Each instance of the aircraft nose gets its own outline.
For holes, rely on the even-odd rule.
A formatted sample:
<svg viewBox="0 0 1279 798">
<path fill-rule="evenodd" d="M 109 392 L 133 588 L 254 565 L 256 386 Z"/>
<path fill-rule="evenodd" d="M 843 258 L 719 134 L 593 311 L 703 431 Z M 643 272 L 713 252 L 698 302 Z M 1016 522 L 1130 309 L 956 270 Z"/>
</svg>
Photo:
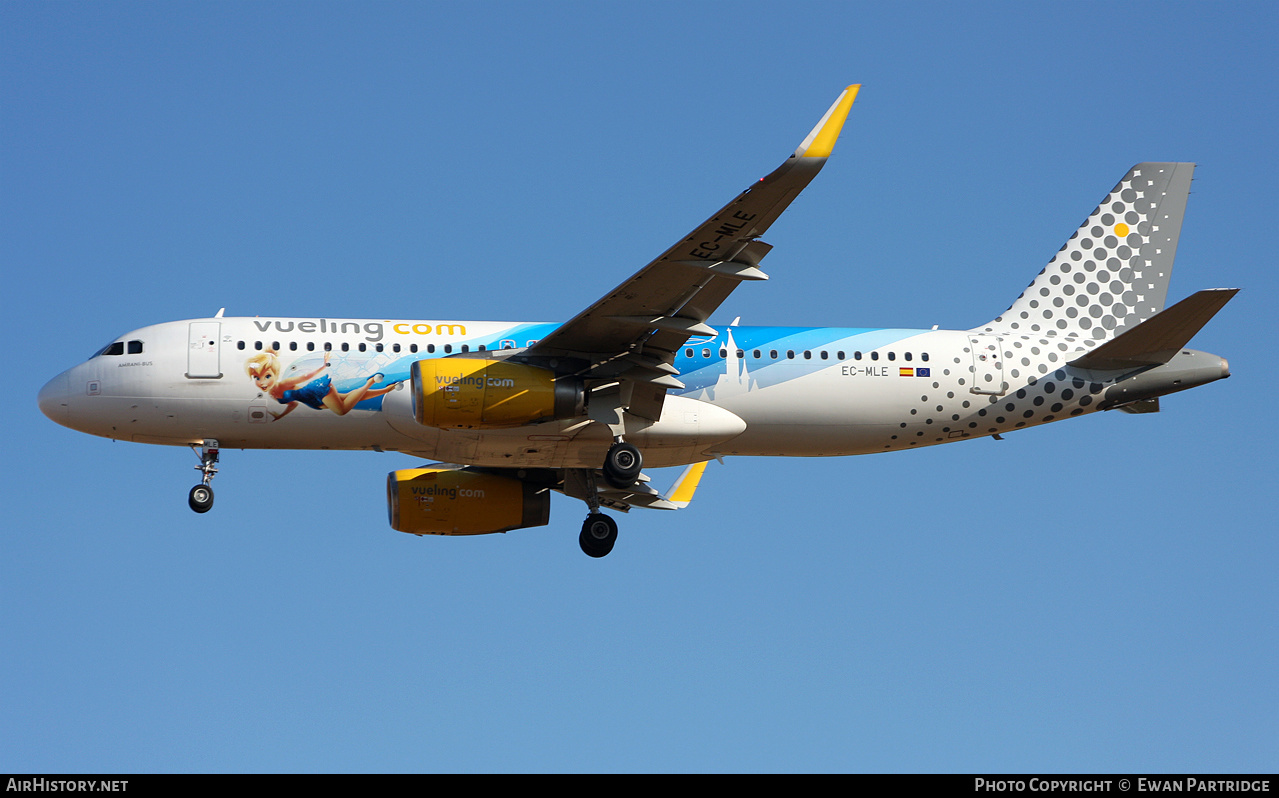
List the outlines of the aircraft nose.
<svg viewBox="0 0 1279 798">
<path fill-rule="evenodd" d="M 65 426 L 69 420 L 69 379 L 67 373 L 63 372 L 48 382 L 40 391 L 38 395 L 38 403 L 41 410 L 48 418 Z"/>
</svg>

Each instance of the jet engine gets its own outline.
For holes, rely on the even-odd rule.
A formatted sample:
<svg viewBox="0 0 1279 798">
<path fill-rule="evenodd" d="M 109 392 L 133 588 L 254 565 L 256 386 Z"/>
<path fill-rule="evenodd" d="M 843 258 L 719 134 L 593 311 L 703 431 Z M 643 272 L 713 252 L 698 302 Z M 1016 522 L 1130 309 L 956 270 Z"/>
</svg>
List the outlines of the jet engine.
<svg viewBox="0 0 1279 798">
<path fill-rule="evenodd" d="M 390 472 L 388 476 L 388 506 L 391 528 L 411 534 L 466 535 L 494 533 L 527 527 L 546 525 L 549 521 L 550 503 L 549 491 L 510 477 L 473 471 L 461 467 L 434 466 Z"/>
<path fill-rule="evenodd" d="M 430 427 L 467 429 L 511 427 L 542 421 L 573 418 L 585 414 L 586 395 L 583 382 L 569 377 L 557 377 L 549 369 L 497 360 L 456 358 L 442 358 L 414 362 L 412 369 L 414 416 L 419 423 Z"/>
</svg>

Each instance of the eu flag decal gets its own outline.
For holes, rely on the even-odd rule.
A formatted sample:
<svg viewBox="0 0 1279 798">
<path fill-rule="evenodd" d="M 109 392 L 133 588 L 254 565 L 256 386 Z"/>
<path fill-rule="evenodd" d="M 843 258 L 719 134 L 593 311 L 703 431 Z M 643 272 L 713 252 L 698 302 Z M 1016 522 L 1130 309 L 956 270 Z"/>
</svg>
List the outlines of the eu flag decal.
<svg viewBox="0 0 1279 798">
<path fill-rule="evenodd" d="M 915 368 L 915 375 L 921 377 L 930 377 L 930 368 Z"/>
</svg>

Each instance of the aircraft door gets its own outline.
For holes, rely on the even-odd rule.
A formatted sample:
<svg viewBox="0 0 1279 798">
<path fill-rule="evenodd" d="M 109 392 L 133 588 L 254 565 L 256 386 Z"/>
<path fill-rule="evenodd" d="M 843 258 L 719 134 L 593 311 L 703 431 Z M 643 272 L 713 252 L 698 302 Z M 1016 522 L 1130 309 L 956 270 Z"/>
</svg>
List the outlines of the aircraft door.
<svg viewBox="0 0 1279 798">
<path fill-rule="evenodd" d="M 220 360 L 220 322 L 192 322 L 189 326 L 189 340 L 187 377 L 194 379 L 221 379 Z"/>
<path fill-rule="evenodd" d="M 973 383 L 970 390 L 974 393 L 997 396 L 1005 394 L 1008 385 L 1004 380 L 1001 345 L 1002 337 L 990 335 L 970 335 L 969 339 L 973 363 Z"/>
</svg>

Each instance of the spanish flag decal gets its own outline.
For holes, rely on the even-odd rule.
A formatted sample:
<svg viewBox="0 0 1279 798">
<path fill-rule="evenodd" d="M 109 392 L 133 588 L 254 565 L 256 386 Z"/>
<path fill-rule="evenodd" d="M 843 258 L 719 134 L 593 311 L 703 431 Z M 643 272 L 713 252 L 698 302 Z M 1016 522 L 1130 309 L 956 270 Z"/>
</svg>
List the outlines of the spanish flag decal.
<svg viewBox="0 0 1279 798">
<path fill-rule="evenodd" d="M 914 376 L 914 368 L 899 368 L 899 376 Z"/>
</svg>

